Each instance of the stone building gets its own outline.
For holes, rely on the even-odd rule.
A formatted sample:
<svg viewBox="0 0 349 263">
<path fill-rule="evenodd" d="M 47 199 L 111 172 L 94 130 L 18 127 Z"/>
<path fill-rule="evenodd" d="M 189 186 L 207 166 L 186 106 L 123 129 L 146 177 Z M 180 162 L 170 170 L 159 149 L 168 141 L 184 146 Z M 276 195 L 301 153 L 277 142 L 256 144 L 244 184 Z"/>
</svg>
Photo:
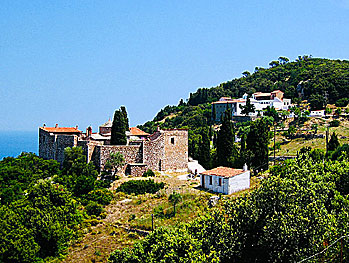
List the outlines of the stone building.
<svg viewBox="0 0 349 263">
<path fill-rule="evenodd" d="M 103 169 L 106 162 L 112 152 L 121 152 L 125 158 L 126 164 L 124 168 L 126 173 L 136 176 L 141 176 L 146 169 L 151 169 L 155 171 L 187 171 L 188 155 L 188 131 L 183 129 L 159 130 L 150 135 L 135 127 L 131 127 L 126 133 L 128 140 L 127 145 L 110 145 L 110 133 L 107 129 L 110 124 L 107 122 L 99 127 L 99 133 L 92 133 L 92 128 L 89 126 L 84 134 L 76 128 L 58 127 L 58 125 L 53 128 L 44 126 L 39 128 L 39 156 L 46 159 L 54 159 L 62 164 L 64 157 L 64 148 L 69 147 L 81 146 L 87 157 L 88 162 L 92 161 L 100 171 Z"/>
</svg>

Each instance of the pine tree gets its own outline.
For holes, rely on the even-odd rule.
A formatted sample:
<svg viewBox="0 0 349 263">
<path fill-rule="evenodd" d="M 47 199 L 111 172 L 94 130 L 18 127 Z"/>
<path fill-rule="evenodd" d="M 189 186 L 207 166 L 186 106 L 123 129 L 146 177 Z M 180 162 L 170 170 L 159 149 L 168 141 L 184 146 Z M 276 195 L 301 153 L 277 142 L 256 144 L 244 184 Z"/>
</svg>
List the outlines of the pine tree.
<svg viewBox="0 0 349 263">
<path fill-rule="evenodd" d="M 120 110 L 116 110 L 114 114 L 113 122 L 112 126 L 111 135 L 111 145 L 125 145 L 127 144 L 127 140 L 125 132 L 126 132 L 126 124 L 124 116 L 125 116 L 123 112 Z"/>
<path fill-rule="evenodd" d="M 124 116 L 125 124 L 125 128 L 127 132 L 129 129 L 129 122 L 128 115 L 126 109 L 126 107 L 125 106 L 121 106 L 120 109 Z"/>
<path fill-rule="evenodd" d="M 237 150 L 235 145 L 234 144 L 234 132 L 231 120 L 231 113 L 230 109 L 227 109 L 224 114 L 221 127 L 217 137 L 217 155 L 218 165 L 229 167 L 233 166 L 238 154 L 237 155 Z"/>
</svg>

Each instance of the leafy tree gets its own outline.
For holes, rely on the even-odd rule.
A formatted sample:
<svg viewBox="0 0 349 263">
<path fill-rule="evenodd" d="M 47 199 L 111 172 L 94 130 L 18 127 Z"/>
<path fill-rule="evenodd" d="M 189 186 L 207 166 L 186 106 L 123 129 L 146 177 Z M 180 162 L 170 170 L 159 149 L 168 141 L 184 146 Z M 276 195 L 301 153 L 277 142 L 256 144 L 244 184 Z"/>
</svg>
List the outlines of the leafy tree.
<svg viewBox="0 0 349 263">
<path fill-rule="evenodd" d="M 280 65 L 280 62 L 278 61 L 272 61 L 268 64 L 272 67 L 275 67 Z"/>
<path fill-rule="evenodd" d="M 59 167 L 59 163 L 53 160 L 45 160 L 32 153 L 23 153 L 16 158 L 8 157 L 3 159 L 0 163 L 0 185 L 3 187 L 0 187 L 0 204 L 9 204 L 14 201 L 24 198 L 24 191 L 29 188 L 33 184 L 35 184 L 37 180 L 55 176 L 60 172 Z"/>
<path fill-rule="evenodd" d="M 338 137 L 335 132 L 333 132 L 328 144 L 328 149 L 329 151 L 333 151 L 337 149 L 340 145 Z"/>
<path fill-rule="evenodd" d="M 94 189 L 95 182 L 97 178 L 98 174 L 94 166 L 91 162 L 89 163 L 86 162 L 86 158 L 81 147 L 67 147 L 64 151 L 64 159 L 62 169 L 62 174 L 58 176 L 55 180 L 63 185 L 77 197 L 81 197 Z"/>
<path fill-rule="evenodd" d="M 176 213 L 176 204 L 178 203 L 182 200 L 182 196 L 178 193 L 174 191 L 171 195 L 170 193 L 169 199 L 168 197 L 169 202 L 173 204 L 174 212 L 174 216 Z"/>
<path fill-rule="evenodd" d="M 320 110 L 324 108 L 325 104 L 324 96 L 320 94 L 311 94 L 308 101 L 310 104 L 310 106 L 312 110 Z"/>
<path fill-rule="evenodd" d="M 278 59 L 281 65 L 282 64 L 283 65 L 289 62 L 289 58 L 280 56 Z"/>
<path fill-rule="evenodd" d="M 332 113 L 332 110 L 330 108 L 326 107 L 325 111 L 326 112 L 324 113 L 328 115 Z"/>
<path fill-rule="evenodd" d="M 217 153 L 218 165 L 229 167 L 232 167 L 237 157 L 237 150 L 235 144 L 234 146 L 234 141 L 235 137 L 233 128 L 231 120 L 231 114 L 230 109 L 226 110 L 224 115 L 223 118 L 222 124 L 218 133 L 217 140 Z"/>
<path fill-rule="evenodd" d="M 241 113 L 244 114 L 246 116 L 248 116 L 250 112 L 251 113 L 255 112 L 255 106 L 251 103 L 250 98 L 249 96 L 246 101 L 246 104 L 244 105 L 240 105 L 241 110 L 242 108 Z"/>
<path fill-rule="evenodd" d="M 111 152 L 109 155 L 109 157 L 106 162 L 104 168 L 104 176 L 108 175 L 110 174 L 113 180 L 114 180 L 117 173 L 125 164 L 125 160 L 123 154 L 119 152 Z"/>
<path fill-rule="evenodd" d="M 245 77 L 247 77 L 251 75 L 251 73 L 249 71 L 245 71 L 241 74 Z"/>
<path fill-rule="evenodd" d="M 335 113 L 338 117 L 339 117 L 342 112 L 342 109 L 340 108 L 336 108 Z"/>
<path fill-rule="evenodd" d="M 267 106 L 267 107 L 264 113 L 264 116 L 268 116 L 273 118 L 274 123 L 278 123 L 280 121 L 280 117 L 279 114 L 274 107 Z"/>
<path fill-rule="evenodd" d="M 114 114 L 114 115 L 111 132 L 111 145 L 125 145 L 127 144 L 127 140 L 125 132 L 127 127 L 124 112 L 123 114 L 122 110 L 116 110 Z"/>
<path fill-rule="evenodd" d="M 270 138 L 269 132 L 270 128 L 270 124 L 266 118 L 261 118 L 251 123 L 249 132 L 246 139 L 246 148 L 253 154 L 251 158 L 251 162 L 249 166 L 259 170 L 262 169 L 266 170 L 268 167 L 268 146 Z"/>
<path fill-rule="evenodd" d="M 349 98 L 340 98 L 342 99 L 338 99 L 335 103 L 336 106 L 339 107 L 345 107 L 347 106 L 349 102 Z"/>
</svg>

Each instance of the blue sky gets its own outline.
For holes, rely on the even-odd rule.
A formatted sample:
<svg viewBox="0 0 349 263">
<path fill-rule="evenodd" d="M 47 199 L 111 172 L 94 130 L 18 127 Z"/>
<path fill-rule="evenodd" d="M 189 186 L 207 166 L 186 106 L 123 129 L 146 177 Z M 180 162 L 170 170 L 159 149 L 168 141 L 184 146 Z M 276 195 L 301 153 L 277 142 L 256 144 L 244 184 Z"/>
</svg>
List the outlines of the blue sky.
<svg viewBox="0 0 349 263">
<path fill-rule="evenodd" d="M 181 98 L 186 98 L 199 87 L 211 87 L 240 76 L 244 70 L 253 71 L 256 66 L 267 67 L 270 61 L 284 55 L 293 60 L 299 55 L 310 54 L 314 56 L 335 59 L 349 59 L 349 0 L 239 1 L 187 1 L 151 0 L 135 1 L 43 0 L 28 1 L 2 0 L 0 7 L 0 129 L 5 131 L 16 130 L 34 131 L 44 123 L 52 127 L 56 122 L 61 126 L 78 126 L 84 131 L 88 125 L 92 125 L 94 130 L 112 116 L 115 109 L 125 104 L 132 126 L 152 119 L 163 106 L 177 104 Z"/>
</svg>

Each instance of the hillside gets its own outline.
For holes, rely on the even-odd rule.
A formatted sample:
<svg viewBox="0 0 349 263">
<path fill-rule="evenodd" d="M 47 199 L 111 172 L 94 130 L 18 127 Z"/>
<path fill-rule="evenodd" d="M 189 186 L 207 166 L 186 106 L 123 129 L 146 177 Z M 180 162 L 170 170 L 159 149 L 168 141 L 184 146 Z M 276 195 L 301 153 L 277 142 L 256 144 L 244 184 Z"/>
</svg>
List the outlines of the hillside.
<svg viewBox="0 0 349 263">
<path fill-rule="evenodd" d="M 199 136 L 202 132 L 203 128 L 211 124 L 211 102 L 215 101 L 224 96 L 229 96 L 233 98 L 241 97 L 245 93 L 251 94 L 257 91 L 268 92 L 278 89 L 284 92 L 285 98 L 291 98 L 293 103 L 299 103 L 303 100 L 308 100 L 313 109 L 324 108 L 327 103 L 334 104 L 340 99 L 349 97 L 349 61 L 345 60 L 333 60 L 303 56 L 290 63 L 287 58 L 281 57 L 278 60 L 270 62 L 270 68 L 266 68 L 256 67 L 254 74 L 246 71 L 242 73 L 242 77 L 228 81 L 212 88 L 199 88 L 195 93 L 191 93 L 186 103 L 182 98 L 177 106 L 167 106 L 160 110 L 153 120 L 137 126 L 143 130 L 150 133 L 155 131 L 157 126 L 164 128 L 189 128 L 189 154 L 196 159 L 198 154 L 196 148 L 200 140 Z"/>
</svg>

